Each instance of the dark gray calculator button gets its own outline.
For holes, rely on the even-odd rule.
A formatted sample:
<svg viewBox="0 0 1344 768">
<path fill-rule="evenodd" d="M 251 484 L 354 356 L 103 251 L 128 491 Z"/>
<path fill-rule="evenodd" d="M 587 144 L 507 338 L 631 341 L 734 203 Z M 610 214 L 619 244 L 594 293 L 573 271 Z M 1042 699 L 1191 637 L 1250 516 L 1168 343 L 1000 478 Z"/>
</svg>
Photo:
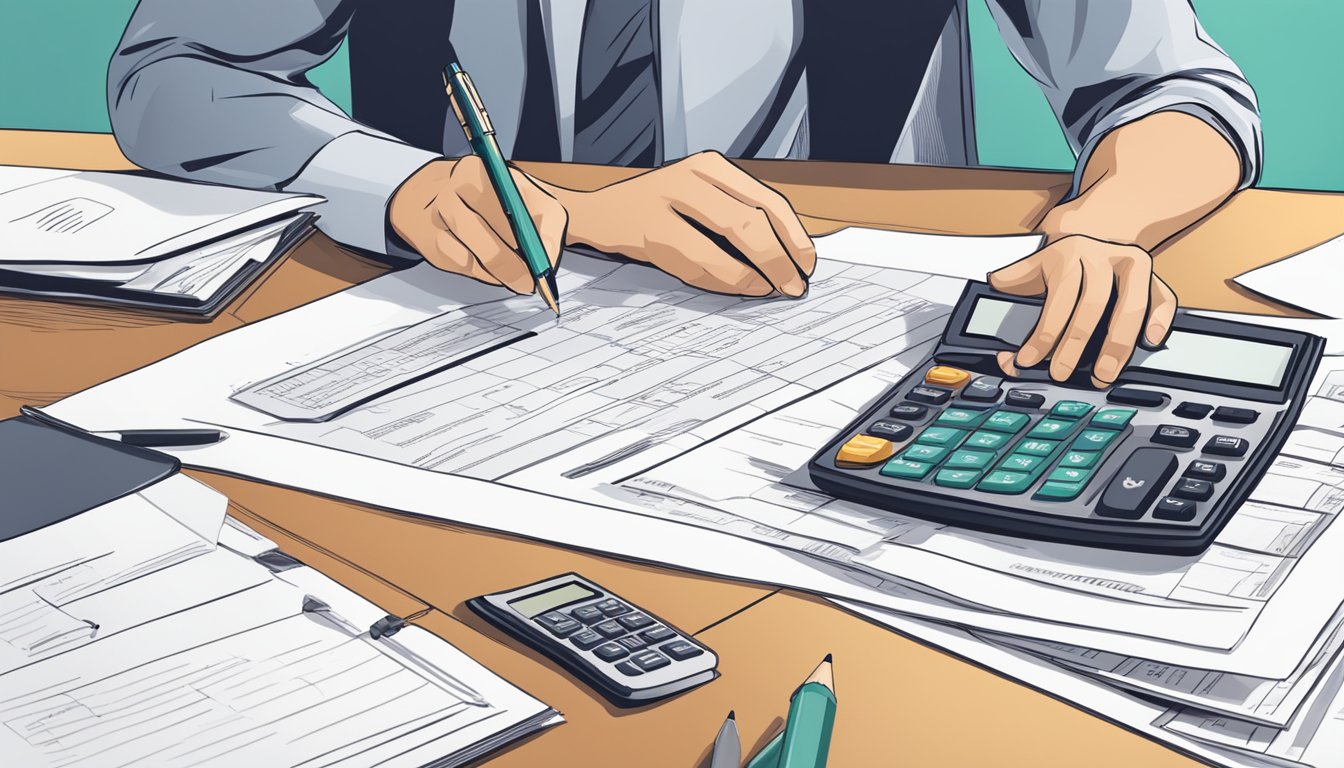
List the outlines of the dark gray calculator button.
<svg viewBox="0 0 1344 768">
<path fill-rule="evenodd" d="M 1205 453 L 1235 457 L 1244 456 L 1248 449 L 1249 445 L 1248 441 L 1243 438 L 1221 435 L 1215 435 L 1205 444 L 1203 449 Z"/>
<path fill-rule="evenodd" d="M 636 654 L 631 657 L 631 662 L 643 671 L 651 671 L 669 665 L 670 661 L 665 657 L 657 652 L 652 650 L 647 650 Z"/>
<path fill-rule="evenodd" d="M 1195 420 L 1203 419 L 1214 408 L 1210 405 L 1201 403 L 1187 401 L 1181 403 L 1173 410 L 1173 414 L 1178 417 Z"/>
<path fill-rule="evenodd" d="M 557 611 L 552 611 L 539 616 L 536 620 L 544 625 L 549 626 L 571 620 L 569 616 Z"/>
<path fill-rule="evenodd" d="M 1212 496 L 1212 484 L 1208 481 L 1190 478 L 1182 478 L 1172 491 L 1172 495 L 1187 499 L 1199 501 L 1206 500 Z"/>
<path fill-rule="evenodd" d="M 593 649 L 593 653 L 600 659 L 604 661 L 611 662 L 628 656 L 629 652 L 623 647 L 615 643 L 608 643 L 597 646 Z"/>
<path fill-rule="evenodd" d="M 631 635 L 625 637 L 619 638 L 616 642 L 631 652 L 639 651 L 647 647 L 649 643 L 641 637 Z"/>
<path fill-rule="evenodd" d="M 1158 392 L 1127 387 L 1117 387 L 1107 392 L 1107 401 L 1112 403 L 1145 407 L 1159 407 L 1165 402 L 1166 396 Z"/>
<path fill-rule="evenodd" d="M 576 619 L 584 623 L 590 625 L 601 621 L 605 618 L 602 611 L 594 605 L 579 607 L 571 611 L 571 615 Z"/>
<path fill-rule="evenodd" d="M 1002 393 L 1002 378 L 994 376 L 979 376 L 964 388 L 961 394 L 962 398 L 973 401 L 989 402 L 996 401 Z"/>
<path fill-rule="evenodd" d="M 623 661 L 616 664 L 616 668 L 624 674 L 628 676 L 636 676 L 642 674 L 642 670 L 632 664 L 628 661 Z"/>
<path fill-rule="evenodd" d="M 1015 389 L 1008 392 L 1005 400 L 1005 404 L 1010 406 L 1035 409 L 1044 405 L 1045 399 L 1044 395 L 1038 393 Z"/>
<path fill-rule="evenodd" d="M 674 660 L 679 661 L 695 657 L 703 654 L 703 650 L 697 646 L 689 642 L 683 640 L 666 644 L 660 647 L 661 651 Z"/>
<path fill-rule="evenodd" d="M 1194 502 L 1179 498 L 1168 497 L 1161 500 L 1153 511 L 1153 517 L 1157 519 L 1170 520 L 1185 522 L 1193 519 L 1196 512 L 1196 506 Z"/>
<path fill-rule="evenodd" d="M 890 417 L 906 421 L 916 421 L 922 419 L 926 415 L 928 410 L 926 406 L 913 403 L 902 403 L 892 407 L 889 412 Z"/>
<path fill-rule="evenodd" d="M 940 405 L 946 402 L 949 398 L 951 394 L 950 390 L 935 387 L 923 386 L 918 386 L 913 388 L 907 396 L 908 399 L 919 402 L 935 405 Z"/>
<path fill-rule="evenodd" d="M 585 629 L 570 636 L 569 641 L 582 650 L 588 650 L 602 644 L 604 638 L 596 632 L 590 629 Z"/>
<path fill-rule="evenodd" d="M 584 627 L 581 623 L 572 619 L 567 618 L 563 621 L 548 624 L 543 623 L 544 627 L 553 634 L 562 638 L 573 634 Z"/>
<path fill-rule="evenodd" d="M 1151 438 L 1152 442 L 1178 447 L 1185 448 L 1193 446 L 1201 436 L 1197 430 L 1174 425 L 1160 425 Z"/>
<path fill-rule="evenodd" d="M 1222 480 L 1226 474 L 1226 466 L 1222 463 L 1203 461 L 1192 461 L 1187 467 L 1184 473 L 1185 476 L 1215 482 Z"/>
<path fill-rule="evenodd" d="M 874 423 L 864 430 L 864 434 L 889 440 L 895 442 L 904 441 L 912 435 L 913 431 L 910 425 L 892 421 L 882 420 Z"/>
<path fill-rule="evenodd" d="M 676 636 L 676 632 L 664 626 L 659 625 L 646 630 L 640 633 L 640 637 L 651 643 L 664 641 Z"/>
<path fill-rule="evenodd" d="M 1139 448 L 1131 454 L 1103 492 L 1096 508 L 1097 515 L 1127 519 L 1137 519 L 1142 517 L 1175 471 L 1177 464 L 1176 456 L 1171 452 L 1155 448 Z"/>
<path fill-rule="evenodd" d="M 632 609 L 627 605 L 613 599 L 600 602 L 596 606 L 608 617 L 613 617 L 629 613 Z"/>
<path fill-rule="evenodd" d="M 1239 424 L 1249 424 L 1255 422 L 1258 418 L 1259 412 L 1253 409 L 1236 407 L 1221 406 L 1214 411 L 1211 419 L 1216 422 Z"/>
<path fill-rule="evenodd" d="M 653 619 L 646 615 L 641 613 L 634 613 L 627 616 L 620 617 L 616 621 L 625 628 L 631 630 L 637 630 L 651 625 L 655 623 Z"/>
<path fill-rule="evenodd" d="M 620 636 L 626 633 L 626 629 L 614 620 L 610 620 L 599 623 L 593 626 L 593 629 L 605 637 L 612 638 Z"/>
</svg>

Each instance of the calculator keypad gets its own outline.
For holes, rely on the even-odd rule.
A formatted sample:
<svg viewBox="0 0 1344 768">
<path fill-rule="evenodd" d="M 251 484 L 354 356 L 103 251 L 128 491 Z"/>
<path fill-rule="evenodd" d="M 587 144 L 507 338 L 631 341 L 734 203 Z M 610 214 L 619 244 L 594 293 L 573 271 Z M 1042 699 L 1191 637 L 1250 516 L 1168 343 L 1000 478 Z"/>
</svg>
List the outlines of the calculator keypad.
<svg viewBox="0 0 1344 768">
<path fill-rule="evenodd" d="M 554 610 L 535 617 L 533 621 L 554 636 L 567 639 L 573 650 L 611 664 L 627 676 L 637 676 L 703 655 L 705 650 L 653 618 L 614 598 L 603 597 L 590 600 L 565 610 Z"/>
<path fill-rule="evenodd" d="M 845 444 L 834 458 L 860 471 L 867 466 L 888 483 L 932 485 L 950 492 L 1030 498 L 1029 511 L 1075 517 L 1093 515 L 1114 520 L 1149 520 L 1179 523 L 1195 519 L 1201 504 L 1214 498 L 1227 474 L 1226 464 L 1207 460 L 1178 461 L 1179 453 L 1238 460 L 1250 450 L 1250 440 L 1236 434 L 1214 434 L 1201 445 L 1201 431 L 1175 422 L 1179 419 L 1202 419 L 1212 414 L 1214 422 L 1230 431 L 1255 422 L 1260 414 L 1253 409 L 1186 401 L 1174 406 L 1166 394 L 1136 387 L 1118 387 L 1084 400 L 1061 389 L 1005 388 L 1001 377 L 958 373 L 948 365 L 934 365 L 911 386 L 899 386 L 895 397 L 883 405 L 877 418 Z M 1111 464 L 1110 455 L 1138 429 L 1138 438 Z M 1089 506 L 1086 510 L 1069 503 L 1081 500 Z M 1154 416 L 1169 420 L 1154 425 Z"/>
</svg>

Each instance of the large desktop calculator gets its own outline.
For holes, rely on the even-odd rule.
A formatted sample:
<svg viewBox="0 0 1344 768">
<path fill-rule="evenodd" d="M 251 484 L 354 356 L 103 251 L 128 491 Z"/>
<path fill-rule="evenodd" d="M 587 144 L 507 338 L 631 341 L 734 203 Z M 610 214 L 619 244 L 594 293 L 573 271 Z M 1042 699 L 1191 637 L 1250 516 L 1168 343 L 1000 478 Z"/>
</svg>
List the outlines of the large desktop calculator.
<svg viewBox="0 0 1344 768">
<path fill-rule="evenodd" d="M 1094 360 L 1102 333 L 1092 339 L 1079 371 L 1069 382 L 1056 383 L 1047 376 L 1048 361 L 1012 379 L 1005 379 L 994 357 L 1000 350 L 1016 350 L 1028 337 L 1040 313 L 1041 300 L 999 294 L 982 283 L 971 283 L 963 294 L 934 353 L 845 428 L 808 463 L 812 483 L 830 495 L 898 513 L 999 534 L 1150 553 L 1195 554 L 1206 548 L 1258 482 L 1293 427 L 1321 353 L 1323 340 L 1309 334 L 1178 313 L 1169 337 L 1161 349 L 1138 349 L 1115 385 L 1100 391 L 1091 386 L 1089 360 Z"/>
<path fill-rule="evenodd" d="M 708 647 L 659 618 L 576 573 L 568 573 L 525 586 L 468 600 L 467 605 L 476 613 L 557 662 L 619 707 L 634 707 L 690 689 L 716 678 L 717 656 Z"/>
</svg>

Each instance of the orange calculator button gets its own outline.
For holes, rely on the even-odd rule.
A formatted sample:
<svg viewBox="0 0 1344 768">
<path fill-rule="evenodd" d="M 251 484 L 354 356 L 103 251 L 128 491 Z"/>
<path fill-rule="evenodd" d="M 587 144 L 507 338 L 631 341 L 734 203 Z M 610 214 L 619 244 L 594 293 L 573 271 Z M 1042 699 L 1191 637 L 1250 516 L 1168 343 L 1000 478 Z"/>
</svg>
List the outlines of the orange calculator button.
<svg viewBox="0 0 1344 768">
<path fill-rule="evenodd" d="M 967 371 L 947 366 L 935 366 L 926 373 L 925 380 L 927 384 L 949 387 L 960 387 L 969 380 L 970 375 Z"/>
<path fill-rule="evenodd" d="M 895 454 L 895 446 L 891 441 L 881 438 L 865 435 L 855 435 L 839 449 L 836 458 L 837 463 L 841 463 L 861 465 L 871 465 L 886 461 Z"/>
</svg>

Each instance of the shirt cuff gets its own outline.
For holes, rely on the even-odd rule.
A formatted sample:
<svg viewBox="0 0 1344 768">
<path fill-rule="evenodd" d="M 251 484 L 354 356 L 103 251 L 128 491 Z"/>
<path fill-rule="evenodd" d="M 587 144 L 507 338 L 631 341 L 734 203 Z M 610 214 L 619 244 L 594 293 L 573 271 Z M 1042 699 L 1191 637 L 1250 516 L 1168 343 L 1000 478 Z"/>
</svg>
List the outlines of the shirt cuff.
<svg viewBox="0 0 1344 768">
<path fill-rule="evenodd" d="M 387 209 L 392 196 L 409 177 L 428 163 L 443 158 L 437 154 L 390 139 L 356 131 L 342 135 L 327 143 L 291 182 L 285 185 L 284 191 L 321 195 L 327 201 L 313 208 L 320 216 L 316 226 L 337 242 L 360 250 L 402 259 L 417 260 L 421 257 L 407 248 L 391 235 L 387 220 Z"/>
<path fill-rule="evenodd" d="M 1126 124 L 1160 112 L 1181 112 L 1201 120 L 1220 134 L 1233 148 L 1239 157 L 1241 168 L 1238 190 L 1251 186 L 1257 181 L 1263 164 L 1263 141 L 1259 119 L 1255 111 L 1246 109 L 1229 94 L 1207 82 L 1181 81 L 1168 84 L 1143 98 L 1128 102 L 1100 122 L 1079 153 L 1071 189 L 1066 199 L 1071 199 L 1079 193 L 1082 176 L 1095 148 L 1109 132 Z"/>
</svg>

